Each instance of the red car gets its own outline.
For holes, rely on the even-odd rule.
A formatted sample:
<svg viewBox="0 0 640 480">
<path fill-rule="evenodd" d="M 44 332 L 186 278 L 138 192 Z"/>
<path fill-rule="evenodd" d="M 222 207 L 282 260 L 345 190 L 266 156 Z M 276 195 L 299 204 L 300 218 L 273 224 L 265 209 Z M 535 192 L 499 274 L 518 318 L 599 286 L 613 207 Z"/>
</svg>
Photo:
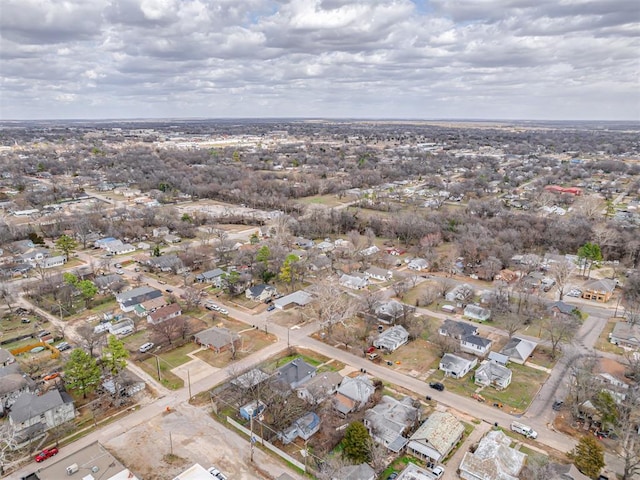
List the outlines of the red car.
<svg viewBox="0 0 640 480">
<path fill-rule="evenodd" d="M 55 447 L 49 449 L 45 449 L 41 452 L 35 456 L 35 461 L 39 463 L 57 454 L 59 450 Z"/>
</svg>

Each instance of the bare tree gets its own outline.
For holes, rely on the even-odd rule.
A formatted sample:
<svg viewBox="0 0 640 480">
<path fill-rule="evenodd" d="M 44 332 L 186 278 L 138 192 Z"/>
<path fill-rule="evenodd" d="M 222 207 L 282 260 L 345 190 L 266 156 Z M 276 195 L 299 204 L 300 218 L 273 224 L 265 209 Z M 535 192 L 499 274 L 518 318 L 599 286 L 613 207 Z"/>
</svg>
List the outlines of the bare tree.
<svg viewBox="0 0 640 480">
<path fill-rule="evenodd" d="M 422 292 L 417 301 L 419 306 L 427 306 L 431 304 L 436 301 L 439 295 L 438 291 L 436 286 L 432 285 L 428 285 Z"/>
<path fill-rule="evenodd" d="M 574 336 L 580 325 L 580 324 L 577 318 L 573 316 L 567 317 L 569 318 L 553 317 L 548 318 L 543 324 L 547 339 L 548 339 L 551 345 L 551 357 L 555 358 L 560 344 L 568 341 Z"/>
<path fill-rule="evenodd" d="M 447 353 L 454 353 L 460 351 L 460 340 L 448 335 L 435 334 L 430 337 L 429 341 L 436 347 L 439 356 L 442 356 Z"/>
<path fill-rule="evenodd" d="M 517 331 L 524 327 L 525 323 L 525 319 L 519 315 L 512 314 L 506 316 L 502 323 L 503 323 L 503 329 L 507 332 L 510 340 L 514 336 Z"/>
<path fill-rule="evenodd" d="M 174 341 L 185 336 L 185 331 L 187 331 L 187 319 L 183 316 L 179 316 L 177 317 L 168 319 L 164 321 L 149 324 L 149 329 L 154 335 L 158 339 L 158 343 L 162 343 L 163 339 L 167 341 L 169 345 L 173 345 Z"/>
<path fill-rule="evenodd" d="M 339 323 L 343 323 L 354 315 L 357 310 L 357 300 L 350 295 L 343 293 L 337 285 L 337 283 L 330 280 L 325 280 L 315 285 L 312 289 L 316 297 L 315 301 L 310 304 L 312 314 L 322 325 L 325 329 L 328 335 L 331 337 L 333 326 Z"/>
<path fill-rule="evenodd" d="M 87 350 L 91 356 L 97 356 L 99 354 L 94 355 L 95 350 L 99 347 L 104 344 L 105 336 L 103 332 L 99 333 L 96 332 L 93 326 L 85 323 L 81 325 L 76 329 L 76 333 L 80 338 L 81 346 Z"/>
<path fill-rule="evenodd" d="M 551 276 L 555 282 L 555 287 L 558 292 L 559 300 L 562 301 L 564 296 L 564 291 L 568 281 L 571 275 L 575 268 L 574 264 L 568 261 L 564 261 L 562 262 L 557 262 L 552 265 L 549 272 Z"/>
<path fill-rule="evenodd" d="M 0 475 L 4 475 L 6 467 L 11 466 L 15 460 L 17 461 L 18 459 L 14 451 L 18 448 L 17 433 L 14 425 L 13 425 L 8 422 L 4 422 L 4 424 L 0 426 Z"/>
<path fill-rule="evenodd" d="M 10 288 L 9 284 L 4 282 L 0 282 L 0 298 L 6 303 L 10 313 L 13 311 L 12 304 L 14 300 L 14 296 Z"/>
<path fill-rule="evenodd" d="M 625 316 L 629 325 L 635 325 L 640 323 L 640 272 L 636 271 L 628 277 L 625 283 L 622 298 L 622 303 L 625 309 Z"/>
<path fill-rule="evenodd" d="M 455 286 L 455 282 L 449 278 L 439 278 L 436 282 L 436 286 L 438 290 L 439 295 L 444 298 L 451 290 Z"/>
<path fill-rule="evenodd" d="M 388 463 L 389 452 L 388 448 L 381 443 L 375 442 L 372 438 L 369 445 L 369 465 L 373 468 L 377 476 L 387 467 Z"/>
<path fill-rule="evenodd" d="M 623 400 L 618 404 L 616 408 L 618 416 L 617 421 L 617 431 L 619 439 L 619 451 L 624 461 L 623 480 L 630 480 L 637 477 L 640 473 L 640 440 L 637 434 L 637 426 L 640 419 L 640 390 L 636 384 L 632 388 L 628 389 Z"/>
</svg>

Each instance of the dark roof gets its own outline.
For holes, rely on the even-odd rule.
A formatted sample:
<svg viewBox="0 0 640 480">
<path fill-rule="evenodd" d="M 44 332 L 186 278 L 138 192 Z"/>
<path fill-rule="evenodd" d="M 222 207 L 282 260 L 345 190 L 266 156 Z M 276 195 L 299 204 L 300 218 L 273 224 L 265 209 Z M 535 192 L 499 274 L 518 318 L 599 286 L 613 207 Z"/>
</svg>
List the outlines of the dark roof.
<svg viewBox="0 0 640 480">
<path fill-rule="evenodd" d="M 440 330 L 445 331 L 448 335 L 462 338 L 471 335 L 475 334 L 477 331 L 477 327 L 468 323 L 460 321 L 455 321 L 450 319 L 446 319 L 440 328 Z"/>
<path fill-rule="evenodd" d="M 63 404 L 72 401 L 68 394 L 65 394 L 66 398 L 62 396 L 60 391 L 53 389 L 40 396 L 29 393 L 24 393 L 17 398 L 12 407 L 10 415 L 13 421 L 17 423 L 21 423 L 46 412 Z"/>
<path fill-rule="evenodd" d="M 153 290 L 153 291 L 143 294 L 130 298 L 122 303 L 122 306 L 126 308 L 127 307 L 140 304 L 149 300 L 161 297 L 162 296 L 162 292 L 158 290 Z"/>
<path fill-rule="evenodd" d="M 231 343 L 232 337 L 235 342 L 239 338 L 238 334 L 226 328 L 213 327 L 213 328 L 205 330 L 196 334 L 195 338 L 198 343 L 205 345 L 212 346 L 216 348 L 221 348 Z"/>
<path fill-rule="evenodd" d="M 566 314 L 572 314 L 575 308 L 575 307 L 571 305 L 561 301 L 557 301 L 549 305 L 548 309 L 550 310 L 554 308 L 557 308 L 561 313 Z"/>
<path fill-rule="evenodd" d="M 225 273 L 222 269 L 218 268 L 215 269 L 211 270 L 210 270 L 197 275 L 196 276 L 197 279 L 211 279 L 216 278 L 224 274 Z"/>
<path fill-rule="evenodd" d="M 303 379 L 316 371 L 316 368 L 307 363 L 301 358 L 297 358 L 278 369 L 280 377 L 290 385 L 298 384 Z"/>
<path fill-rule="evenodd" d="M 269 289 L 273 289 L 275 288 L 271 286 L 266 284 L 261 284 L 250 287 L 249 290 L 251 296 L 256 297 L 260 296 L 265 290 Z"/>
<path fill-rule="evenodd" d="M 468 335 L 463 338 L 463 341 L 485 348 L 491 345 L 492 341 L 486 338 L 476 335 Z"/>
</svg>

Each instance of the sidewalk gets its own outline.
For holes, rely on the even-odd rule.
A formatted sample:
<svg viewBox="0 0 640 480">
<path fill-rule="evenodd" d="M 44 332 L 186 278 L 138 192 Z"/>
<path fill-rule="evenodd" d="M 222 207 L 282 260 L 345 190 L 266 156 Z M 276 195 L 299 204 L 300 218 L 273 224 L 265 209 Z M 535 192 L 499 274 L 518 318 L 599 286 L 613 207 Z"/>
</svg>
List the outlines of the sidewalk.
<svg viewBox="0 0 640 480">
<path fill-rule="evenodd" d="M 460 445 L 452 457 L 447 461 L 445 471 L 443 478 L 445 480 L 456 480 L 459 478 L 456 472 L 465 455 L 473 445 L 477 443 L 487 432 L 491 430 L 492 425 L 486 422 L 482 422 L 479 424 L 474 424 L 474 430 L 466 439 L 462 445 Z"/>
</svg>

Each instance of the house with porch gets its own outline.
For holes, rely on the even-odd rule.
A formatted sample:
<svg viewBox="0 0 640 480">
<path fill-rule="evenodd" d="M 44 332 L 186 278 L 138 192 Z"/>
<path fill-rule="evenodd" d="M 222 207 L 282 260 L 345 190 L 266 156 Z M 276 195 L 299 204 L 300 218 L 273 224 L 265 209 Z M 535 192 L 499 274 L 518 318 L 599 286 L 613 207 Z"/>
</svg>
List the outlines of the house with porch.
<svg viewBox="0 0 640 480">
<path fill-rule="evenodd" d="M 276 288 L 270 285 L 264 284 L 259 284 L 246 289 L 245 294 L 246 298 L 255 301 L 260 302 L 264 302 L 274 297 L 277 293 Z"/>
<path fill-rule="evenodd" d="M 239 335 L 229 329 L 220 327 L 214 327 L 200 332 L 194 335 L 194 341 L 201 346 L 212 350 L 216 353 L 220 353 L 230 349 L 234 346 L 238 346 L 241 340 Z"/>
<path fill-rule="evenodd" d="M 393 279 L 393 272 L 385 269 L 373 266 L 366 270 L 364 273 L 367 278 L 378 281 L 387 281 Z"/>
<path fill-rule="evenodd" d="M 407 453 L 412 455 L 427 462 L 440 462 L 448 456 L 462 438 L 464 431 L 464 426 L 455 416 L 448 412 L 434 411 L 415 432 L 410 438 L 407 444 Z"/>
<path fill-rule="evenodd" d="M 414 402 L 412 398 L 408 396 L 399 401 L 392 397 L 386 395 L 381 398 L 379 403 L 365 412 L 364 423 L 368 430 L 373 440 L 383 445 L 392 452 L 397 453 L 401 451 L 409 441 L 404 435 L 415 426 L 419 418 L 419 409 L 414 406 Z"/>
<path fill-rule="evenodd" d="M 488 387 L 489 386 L 496 388 L 498 390 L 502 390 L 506 388 L 510 385 L 512 378 L 512 371 L 507 367 L 492 361 L 485 361 L 476 369 L 474 376 L 474 382 L 476 385 Z"/>
<path fill-rule="evenodd" d="M 72 398 L 65 392 L 60 393 L 56 388 L 41 395 L 25 392 L 16 398 L 9 414 L 9 422 L 15 429 L 18 436 L 21 440 L 27 440 L 39 436 L 45 432 L 75 418 L 75 410 Z"/>
<path fill-rule="evenodd" d="M 348 275 L 350 274 L 343 274 L 339 280 L 339 285 L 355 290 L 360 290 L 368 287 L 369 283 L 368 278 L 364 276 L 356 274 Z"/>
<path fill-rule="evenodd" d="M 380 349 L 384 349 L 389 352 L 393 352 L 401 346 L 407 343 L 409 338 L 409 334 L 405 328 L 400 325 L 396 325 L 382 332 L 378 336 L 373 342 L 373 346 Z"/>
<path fill-rule="evenodd" d="M 177 303 L 173 303 L 161 307 L 152 312 L 147 315 L 147 322 L 151 324 L 156 324 L 161 323 L 175 317 L 182 315 L 181 306 Z"/>
<path fill-rule="evenodd" d="M 349 413 L 361 409 L 369 400 L 375 391 L 374 383 L 365 375 L 359 375 L 355 377 L 344 377 L 333 399 L 333 407 L 340 415 L 345 416 Z"/>
<path fill-rule="evenodd" d="M 469 358 L 465 356 L 447 353 L 441 358 L 439 365 L 439 369 L 444 372 L 446 376 L 461 379 L 471 370 L 477 365 L 477 358 L 473 357 Z"/>
</svg>

